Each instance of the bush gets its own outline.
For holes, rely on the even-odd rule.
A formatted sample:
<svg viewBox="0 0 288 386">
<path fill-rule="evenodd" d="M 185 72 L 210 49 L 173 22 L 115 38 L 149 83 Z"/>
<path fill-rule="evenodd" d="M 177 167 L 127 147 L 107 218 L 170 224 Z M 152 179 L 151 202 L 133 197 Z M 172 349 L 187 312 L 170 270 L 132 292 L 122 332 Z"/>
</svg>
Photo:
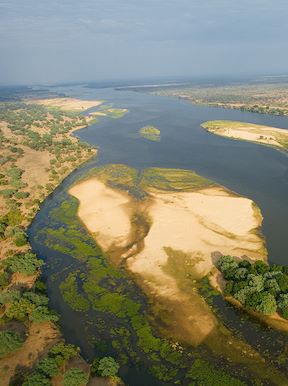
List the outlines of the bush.
<svg viewBox="0 0 288 386">
<path fill-rule="evenodd" d="M 59 365 L 56 359 L 54 358 L 49 357 L 45 358 L 38 364 L 37 369 L 44 373 L 46 375 L 51 377 L 57 375 L 59 372 Z"/>
<path fill-rule="evenodd" d="M 87 385 L 89 378 L 89 374 L 86 373 L 82 370 L 78 368 L 71 368 L 71 369 L 67 371 L 64 375 L 64 380 L 63 385 L 66 386 L 83 386 Z"/>
<path fill-rule="evenodd" d="M 51 381 L 43 374 L 39 373 L 35 373 L 31 375 L 30 375 L 23 384 L 22 386 L 49 386 L 51 385 Z"/>
<path fill-rule="evenodd" d="M 79 347 L 77 347 L 71 344 L 66 344 L 62 342 L 61 342 L 52 347 L 51 351 L 50 349 L 50 354 L 56 356 L 61 356 L 65 361 L 77 356 L 78 354 L 79 356 L 80 351 Z"/>
<path fill-rule="evenodd" d="M 115 376 L 118 372 L 120 366 L 119 365 L 112 357 L 105 357 L 99 360 L 98 371 L 100 375 L 104 377 L 111 376 Z"/>
<path fill-rule="evenodd" d="M 9 282 L 9 276 L 7 272 L 0 272 L 0 288 L 1 290 L 7 286 L 8 286 Z"/>
<path fill-rule="evenodd" d="M 42 260 L 37 259 L 36 255 L 32 253 L 28 252 L 28 253 L 21 254 L 17 254 L 13 256 L 10 257 L 3 262 L 4 267 L 8 269 L 13 272 L 19 272 L 28 275 L 32 275 L 44 264 Z"/>
<path fill-rule="evenodd" d="M 0 348 L 0 359 L 9 353 L 14 351 L 21 347 L 23 343 L 23 340 L 19 335 L 12 332 L 7 331 L 4 331 L 0 332 L 0 343 L 1 341 Z"/>
</svg>

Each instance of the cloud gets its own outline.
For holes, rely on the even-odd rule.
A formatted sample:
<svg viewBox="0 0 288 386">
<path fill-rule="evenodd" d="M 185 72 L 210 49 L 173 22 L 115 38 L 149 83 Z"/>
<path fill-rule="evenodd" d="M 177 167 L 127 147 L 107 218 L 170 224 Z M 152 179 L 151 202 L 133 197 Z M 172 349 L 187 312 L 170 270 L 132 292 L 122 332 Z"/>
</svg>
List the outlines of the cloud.
<svg viewBox="0 0 288 386">
<path fill-rule="evenodd" d="M 81 77 L 82 71 L 70 59 L 85 51 L 97 72 L 103 74 L 111 75 L 114 67 L 114 77 L 121 73 L 153 75 L 153 67 L 156 74 L 164 68 L 171 68 L 165 61 L 167 57 L 173 58 L 174 74 L 183 69 L 182 56 L 191 68 L 191 73 L 200 69 L 195 64 L 195 56 L 201 56 L 204 51 L 221 52 L 222 58 L 217 58 L 218 71 L 225 69 L 230 61 L 231 52 L 237 53 L 237 46 L 244 56 L 263 56 L 262 49 L 268 54 L 276 55 L 282 63 L 273 61 L 272 56 L 265 64 L 265 68 L 270 67 L 272 71 L 279 71 L 288 58 L 287 48 L 288 25 L 286 18 L 288 7 L 286 0 L 241 0 L 176 0 L 144 0 L 140 1 L 130 0 L 45 0 L 0 0 L 0 45 L 3 61 L 0 82 L 18 79 L 24 81 L 33 78 L 33 74 L 29 74 L 29 62 L 35 70 L 35 74 L 45 73 L 50 78 L 60 79 L 70 73 L 62 70 L 69 65 L 71 76 Z M 154 57 L 153 65 L 139 62 L 139 56 L 142 59 Z M 244 68 L 240 62 L 235 68 L 236 73 Z M 91 77 L 95 76 L 95 70 L 85 73 Z M 122 60 L 113 63 L 116 53 Z M 259 60 L 259 72 L 264 69 L 263 63 Z M 211 71 L 217 72 L 216 66 L 211 63 Z M 23 68 L 23 54 L 27 67 Z M 51 62 L 57 58 L 58 66 Z M 90 64 L 83 64 L 90 69 Z M 208 65 L 204 62 L 202 68 Z M 162 58 L 157 53 L 162 53 Z"/>
</svg>

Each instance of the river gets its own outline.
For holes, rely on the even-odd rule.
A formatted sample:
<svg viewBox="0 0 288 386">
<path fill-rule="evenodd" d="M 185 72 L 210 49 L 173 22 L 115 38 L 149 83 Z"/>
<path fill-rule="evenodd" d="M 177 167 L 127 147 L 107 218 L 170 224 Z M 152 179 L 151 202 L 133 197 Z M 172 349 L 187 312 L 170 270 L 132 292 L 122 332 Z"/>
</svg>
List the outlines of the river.
<svg viewBox="0 0 288 386">
<path fill-rule="evenodd" d="M 98 349 L 87 342 L 87 338 L 97 334 L 93 332 L 96 314 L 75 312 L 64 302 L 58 285 L 67 275 L 67 269 L 85 269 L 82 263 L 66 255 L 57 253 L 43 244 L 37 234 L 49 221 L 51 211 L 56 208 L 65 200 L 67 187 L 80 176 L 96 165 L 111 163 L 123 163 L 136 168 L 159 167 L 189 169 L 255 201 L 260 208 L 264 217 L 262 230 L 266 240 L 270 263 L 285 264 L 288 253 L 287 230 L 288 208 L 288 159 L 287 155 L 268 147 L 251 143 L 231 140 L 211 134 L 200 127 L 201 123 L 208 120 L 237 120 L 283 128 L 288 128 L 288 118 L 204 106 L 194 105 L 187 101 L 124 90 L 119 91 L 109 88 L 89 88 L 81 86 L 52 88 L 54 92 L 61 92 L 73 97 L 88 99 L 102 99 L 118 108 L 126 108 L 130 112 L 120 119 L 103 118 L 96 124 L 75 133 L 81 140 L 97 146 L 99 150 L 97 157 L 70 175 L 43 203 L 29 230 L 29 239 L 36 253 L 46 261 L 44 276 L 46 278 L 51 306 L 61 315 L 60 322 L 64 335 L 68 341 L 80 346 L 85 357 L 92 358 L 95 353 L 110 353 L 109 349 Z M 218 298 L 217 303 L 223 319 L 227 324 L 232 323 L 234 329 L 244 317 L 245 322 L 241 332 L 248 342 L 264 350 L 269 350 L 272 356 L 278 354 L 279 347 L 272 343 L 281 340 L 285 346 L 285 335 L 267 329 L 229 306 Z M 169 383 L 162 383 L 149 375 L 145 370 L 124 366 L 121 374 L 128 385 L 134 386 L 163 385 Z M 161 142 L 153 142 L 144 140 L 137 135 L 138 130 L 145 125 L 153 125 L 161 130 Z M 56 272 L 62 272 L 56 279 L 51 280 Z"/>
</svg>

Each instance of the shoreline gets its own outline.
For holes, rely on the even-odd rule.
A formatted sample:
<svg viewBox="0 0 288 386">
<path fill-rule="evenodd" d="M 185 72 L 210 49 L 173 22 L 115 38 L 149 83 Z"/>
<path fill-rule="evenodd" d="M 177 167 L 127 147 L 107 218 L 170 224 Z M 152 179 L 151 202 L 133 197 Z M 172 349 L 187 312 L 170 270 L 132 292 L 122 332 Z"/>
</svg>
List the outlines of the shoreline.
<svg viewBox="0 0 288 386">
<path fill-rule="evenodd" d="M 26 185 L 26 189 L 29 193 L 29 198 L 20 201 L 23 215 L 20 226 L 26 231 L 29 227 L 40 209 L 40 205 L 55 191 L 68 176 L 93 158 L 97 156 L 97 149 L 90 145 L 83 145 L 79 138 L 72 134 L 76 131 L 88 127 L 93 117 L 80 118 L 76 115 L 70 117 L 71 105 L 68 103 L 73 103 L 77 107 L 81 104 L 82 110 L 102 104 L 102 101 L 87 101 L 88 108 L 84 101 L 73 98 L 55 98 L 58 100 L 64 100 L 64 107 L 60 108 L 64 123 L 75 120 L 76 126 L 72 127 L 61 134 L 56 134 L 56 138 L 61 138 L 66 139 L 72 143 L 74 147 L 75 160 L 71 162 L 66 163 L 63 169 L 63 164 L 59 164 L 58 169 L 50 162 L 52 158 L 49 146 L 43 150 L 34 149 L 26 145 L 18 144 L 21 151 L 19 159 L 16 160 L 16 165 L 23 170 L 20 180 L 25 181 Z M 31 322 L 29 328 L 26 333 L 27 337 L 20 348 L 0 358 L 0 362 L 1 378 L 4 385 L 8 384 L 14 375 L 17 366 L 25 364 L 28 368 L 33 369 L 41 357 L 45 356 L 49 349 L 64 338 L 58 324 L 53 322 L 46 322 L 47 327 L 42 322 L 41 326 L 42 336 L 39 332 L 39 323 Z M 8 289 L 15 284 L 25 292 L 30 290 L 34 291 L 34 286 L 40 275 L 40 269 L 31 276 L 15 272 L 11 277 Z M 31 247 L 27 235 L 27 239 L 23 247 L 16 246 L 12 238 L 6 238 L 1 240 L 2 257 L 0 257 L 3 261 L 13 252 L 23 253 L 31 251 Z M 8 144 L 11 137 L 14 141 L 17 139 L 5 122 L 6 121 L 0 121 L 0 128 L 9 137 Z M 52 105 L 48 104 L 47 117 L 54 113 L 58 114 L 59 106 Z M 30 200 L 32 195 L 37 198 L 28 213 L 25 209 L 26 202 Z M 48 174 L 54 170 L 58 170 L 56 181 L 52 181 L 48 183 Z M 42 179 L 40 187 L 39 178 L 31 179 L 31 174 L 37 176 L 40 172 Z M 2 198 L 0 209 L 6 212 L 6 205 Z M 24 104 L 30 105 L 34 101 L 23 99 Z M 45 133 L 45 125 L 39 129 L 40 133 Z M 33 189 L 32 183 L 38 183 L 37 189 Z M 48 98 L 47 101 L 54 103 L 55 99 Z M 79 113 L 79 108 L 74 108 L 75 113 Z M 7 369 L 4 374 L 2 370 L 5 366 Z M 45 162 L 42 162 L 43 157 L 46 157 Z M 4 304 L 4 311 L 8 308 Z M 67 111 L 67 100 L 69 109 Z"/>
<path fill-rule="evenodd" d="M 232 121 L 208 121 L 201 124 L 201 127 L 207 131 L 213 134 L 234 140 L 238 140 L 243 141 L 254 143 L 271 147 L 286 154 L 288 150 L 288 130 L 267 126 L 253 124 L 244 122 Z"/>
</svg>

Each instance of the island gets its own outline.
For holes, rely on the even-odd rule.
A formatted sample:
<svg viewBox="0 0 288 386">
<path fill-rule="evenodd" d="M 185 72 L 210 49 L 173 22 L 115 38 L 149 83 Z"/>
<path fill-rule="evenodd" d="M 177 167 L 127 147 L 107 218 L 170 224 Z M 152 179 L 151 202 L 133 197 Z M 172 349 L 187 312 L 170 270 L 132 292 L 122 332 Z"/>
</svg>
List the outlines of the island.
<svg viewBox="0 0 288 386">
<path fill-rule="evenodd" d="M 201 126 L 208 131 L 216 135 L 222 136 L 238 140 L 248 141 L 270 146 L 282 151 L 288 151 L 288 129 L 281 129 L 272 127 L 249 123 L 243 122 L 222 120 L 217 120 L 211 121 L 204 122 Z"/>
<path fill-rule="evenodd" d="M 172 332 L 179 338 L 184 339 L 190 344 L 198 345 L 213 331 L 217 323 L 216 319 L 203 299 L 190 289 L 183 289 L 181 285 L 188 278 L 198 280 L 209 274 L 214 265 L 214 251 L 220 251 L 224 254 L 232 253 L 241 256 L 247 253 L 253 259 L 267 260 L 263 237 L 255 231 L 261 226 L 262 218 L 259 210 L 251 200 L 237 195 L 191 171 L 184 170 L 152 168 L 144 170 L 140 178 L 135 169 L 116 164 L 98 168 L 93 171 L 93 175 L 70 188 L 69 193 L 79 200 L 78 215 L 103 251 L 109 255 L 114 264 L 121 264 L 124 260 L 128 270 L 136 276 L 140 285 L 149 296 L 160 298 L 177 322 L 177 331 Z"/>
<path fill-rule="evenodd" d="M 83 288 L 84 292 L 77 290 L 77 273 L 69 275 L 62 287 L 69 304 L 75 309 L 83 305 L 83 309 L 93 308 L 116 315 L 118 321 L 125 320 L 134 329 L 139 346 L 150 356 L 150 344 L 155 340 L 142 315 L 137 314 L 137 305 L 121 293 L 104 284 L 105 273 L 114 283 L 124 269 L 134 280 L 148 298 L 162 336 L 175 340 L 181 344 L 197 347 L 203 344 L 219 354 L 232 358 L 235 363 L 250 365 L 260 378 L 269 376 L 261 355 L 246 342 L 235 335 L 224 326 L 202 294 L 204 281 L 218 290 L 218 282 L 224 279 L 216 264 L 222 256 L 232 255 L 244 260 L 246 255 L 253 261 L 267 262 L 267 253 L 260 229 L 262 218 L 259 208 L 249 199 L 238 195 L 190 170 L 155 168 L 150 168 L 140 171 L 123 164 L 109 164 L 89 170 L 88 174 L 73 184 L 69 190 L 70 195 L 77 201 L 72 205 L 80 220 L 101 249 L 106 262 L 88 262 Z M 273 372 L 273 377 L 283 383 L 283 376 L 271 366 L 269 372 Z M 77 295 L 82 297 L 81 303 L 76 302 Z M 55 243 L 56 238 L 51 238 L 49 243 Z M 51 228 L 51 235 L 56 233 Z"/>
<path fill-rule="evenodd" d="M 146 127 L 142 127 L 139 131 L 140 136 L 147 139 L 151 141 L 160 141 L 161 137 L 160 138 L 161 133 L 159 129 L 153 126 L 144 126 Z"/>
</svg>

